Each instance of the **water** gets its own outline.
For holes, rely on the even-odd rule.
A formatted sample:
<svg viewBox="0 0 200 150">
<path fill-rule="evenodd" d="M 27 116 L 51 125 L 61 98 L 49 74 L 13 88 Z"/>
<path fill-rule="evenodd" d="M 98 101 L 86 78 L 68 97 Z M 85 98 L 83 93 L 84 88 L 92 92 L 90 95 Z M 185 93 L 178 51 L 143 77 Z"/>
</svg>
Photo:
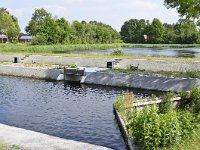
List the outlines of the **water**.
<svg viewBox="0 0 200 150">
<path fill-rule="evenodd" d="M 122 92 L 123 89 L 100 86 L 92 86 L 65 84 L 62 82 L 47 82 L 39 80 L 26 79 L 20 78 L 0 76 L 0 123 L 36 131 L 59 137 L 103 146 L 119 150 L 127 149 L 126 147 L 113 114 L 113 103 L 118 95 Z M 133 90 L 137 95 L 141 95 L 140 91 Z M 143 93 L 142 96 L 148 96 L 150 93 Z"/>
<path fill-rule="evenodd" d="M 125 54 L 130 55 L 148 56 L 152 56 L 173 57 L 187 57 L 196 58 L 200 58 L 200 48 L 119 48 L 123 50 Z M 92 50 L 76 51 L 72 51 L 72 53 L 79 54 L 104 54 L 108 55 L 112 53 L 115 50 L 113 49 L 108 49 L 106 50 Z"/>
</svg>

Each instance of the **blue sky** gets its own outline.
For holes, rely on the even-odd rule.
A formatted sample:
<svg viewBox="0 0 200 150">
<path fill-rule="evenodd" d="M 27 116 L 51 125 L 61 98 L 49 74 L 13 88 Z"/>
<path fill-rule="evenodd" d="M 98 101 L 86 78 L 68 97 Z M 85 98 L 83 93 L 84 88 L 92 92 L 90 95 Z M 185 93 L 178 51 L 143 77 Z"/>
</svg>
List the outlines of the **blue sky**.
<svg viewBox="0 0 200 150">
<path fill-rule="evenodd" d="M 53 14 L 53 16 L 61 17 L 65 17 L 69 21 L 71 22 L 75 20 L 81 21 L 83 20 L 87 21 L 94 20 L 100 21 L 110 25 L 119 31 L 123 23 L 127 20 L 134 18 L 139 19 L 143 18 L 151 21 L 154 17 L 158 18 L 163 22 L 171 23 L 175 23 L 179 18 L 179 17 L 175 9 L 167 9 L 163 4 L 163 0 L 19 0 L 16 2 L 12 2 L 15 0 L 1 0 L 1 7 L 9 8 L 7 9 L 18 18 L 19 22 L 22 32 L 24 32 L 24 29 L 30 20 L 35 8 L 44 8 Z"/>
</svg>

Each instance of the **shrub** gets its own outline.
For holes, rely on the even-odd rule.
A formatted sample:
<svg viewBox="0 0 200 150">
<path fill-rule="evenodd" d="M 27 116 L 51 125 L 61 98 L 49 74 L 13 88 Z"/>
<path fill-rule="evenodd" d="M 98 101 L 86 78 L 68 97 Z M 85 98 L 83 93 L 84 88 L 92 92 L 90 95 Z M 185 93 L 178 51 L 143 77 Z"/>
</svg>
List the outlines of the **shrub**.
<svg viewBox="0 0 200 150">
<path fill-rule="evenodd" d="M 69 67 L 72 68 L 77 68 L 79 66 L 75 64 L 73 64 Z"/>
<path fill-rule="evenodd" d="M 134 138 L 135 143 L 141 146 L 145 149 L 149 150 L 156 149 L 160 147 L 163 147 L 174 144 L 182 140 L 187 136 L 188 136 L 192 133 L 196 126 L 194 122 L 194 118 L 191 112 L 179 112 L 171 111 L 167 113 L 161 114 L 160 114 L 158 109 L 155 104 L 150 107 L 147 107 L 140 112 L 134 113 L 132 119 L 128 120 L 128 124 L 127 126 L 129 134 Z"/>
<path fill-rule="evenodd" d="M 125 55 L 124 51 L 119 49 L 118 50 L 114 50 L 114 51 L 111 55 L 121 56 Z"/>
<path fill-rule="evenodd" d="M 200 111 L 200 88 L 196 86 L 194 86 L 191 91 L 190 100 L 192 109 L 194 113 L 198 114 Z"/>
<path fill-rule="evenodd" d="M 159 108 L 161 113 L 167 113 L 171 111 L 172 111 L 173 107 L 171 101 L 170 100 L 174 97 L 174 93 L 170 92 L 169 92 L 165 95 L 164 95 L 162 99 L 163 99 L 163 103 L 160 104 L 160 108 Z"/>
</svg>

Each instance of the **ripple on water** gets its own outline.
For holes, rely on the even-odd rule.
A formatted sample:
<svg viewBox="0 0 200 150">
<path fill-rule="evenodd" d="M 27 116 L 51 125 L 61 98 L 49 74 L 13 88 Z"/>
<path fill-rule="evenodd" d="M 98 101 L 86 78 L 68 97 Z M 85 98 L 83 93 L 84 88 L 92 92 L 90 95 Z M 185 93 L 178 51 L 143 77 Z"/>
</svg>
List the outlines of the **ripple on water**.
<svg viewBox="0 0 200 150">
<path fill-rule="evenodd" d="M 10 77 L 0 76 L 0 122 L 18 127 L 40 132 L 64 138 L 100 145 L 115 149 L 118 149 L 122 150 L 127 148 L 122 138 L 113 114 L 112 106 L 116 98 L 122 91 L 123 89 L 99 86 L 88 86 L 68 84 L 64 85 L 63 83 L 52 82 L 48 82 L 37 80 L 26 79 Z M 133 92 L 138 93 L 138 90 Z M 142 96 L 139 91 L 139 96 Z"/>
</svg>

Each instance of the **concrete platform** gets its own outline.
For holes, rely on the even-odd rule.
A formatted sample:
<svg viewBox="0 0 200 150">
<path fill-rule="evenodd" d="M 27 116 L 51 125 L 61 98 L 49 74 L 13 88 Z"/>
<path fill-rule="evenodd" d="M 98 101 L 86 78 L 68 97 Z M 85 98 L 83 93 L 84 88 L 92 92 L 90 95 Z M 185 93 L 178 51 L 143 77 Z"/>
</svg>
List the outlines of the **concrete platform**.
<svg viewBox="0 0 200 150">
<path fill-rule="evenodd" d="M 109 150 L 109 148 L 101 147 L 103 146 L 98 146 L 90 144 L 79 142 L 71 140 L 67 140 L 56 137 L 51 136 L 44 134 L 31 131 L 14 127 L 11 127 L 6 125 L 0 124 L 0 144 L 6 145 L 9 146 L 16 145 L 20 147 L 20 149 L 25 150 Z"/>
</svg>

